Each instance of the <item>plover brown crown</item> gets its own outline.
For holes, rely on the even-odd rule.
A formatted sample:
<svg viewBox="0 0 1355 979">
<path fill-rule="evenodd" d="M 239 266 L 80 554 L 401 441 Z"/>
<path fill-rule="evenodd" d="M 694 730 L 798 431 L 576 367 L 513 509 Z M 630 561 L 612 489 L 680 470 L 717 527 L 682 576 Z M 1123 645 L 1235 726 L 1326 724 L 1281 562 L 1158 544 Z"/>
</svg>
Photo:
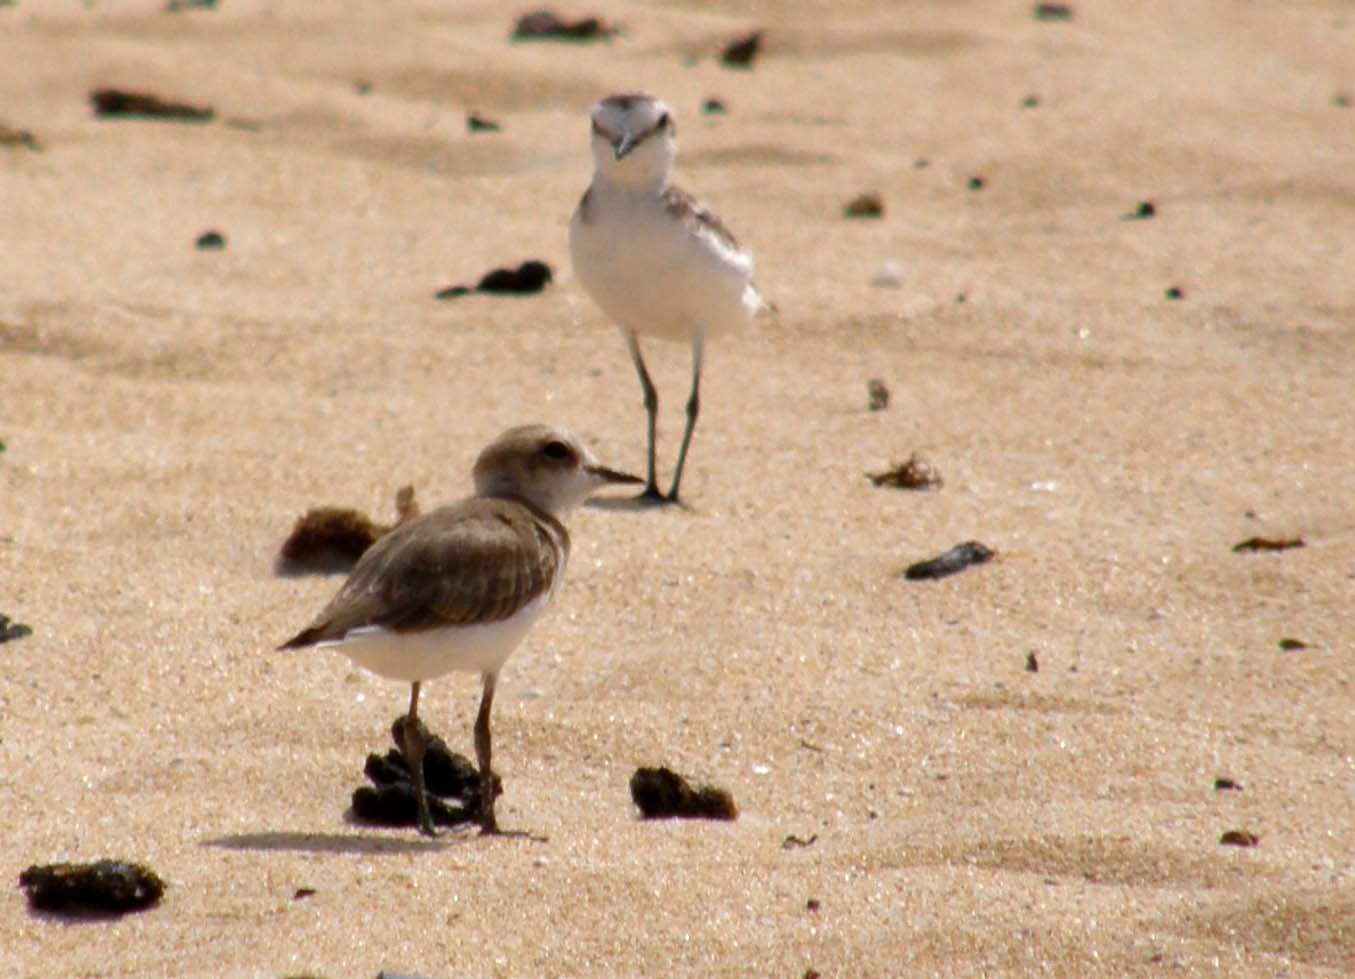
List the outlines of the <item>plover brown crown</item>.
<svg viewBox="0 0 1355 979">
<path fill-rule="evenodd" d="M 421 833 L 435 836 L 423 779 L 424 738 L 416 716 L 421 683 L 454 671 L 481 672 L 484 685 L 474 733 L 480 775 L 479 820 L 483 832 L 497 832 L 491 763 L 490 713 L 497 676 L 503 664 L 547 607 L 561 583 L 571 542 L 561 517 L 607 484 L 640 483 L 640 479 L 602 466 L 576 437 L 554 426 L 532 425 L 508 430 L 481 452 L 473 470 L 476 495 L 398 526 L 364 552 L 345 583 L 309 626 L 278 648 L 332 648 L 380 676 L 411 683 L 410 709 L 396 729 L 413 778 Z"/>
<path fill-rule="evenodd" d="M 589 295 L 622 330 L 643 389 L 648 421 L 647 481 L 642 499 L 677 503 L 682 474 L 700 406 L 699 389 L 706 340 L 731 329 L 767 305 L 752 284 L 753 260 L 717 216 L 671 181 L 677 146 L 672 110 L 661 101 L 645 94 L 612 94 L 593 107 L 591 147 L 595 165 L 593 181 L 577 206 L 570 225 L 570 252 L 576 276 Z M 657 487 L 655 454 L 658 396 L 639 347 L 639 335 L 691 343 L 693 376 L 686 412 L 686 425 L 670 490 L 665 497 Z"/>
</svg>

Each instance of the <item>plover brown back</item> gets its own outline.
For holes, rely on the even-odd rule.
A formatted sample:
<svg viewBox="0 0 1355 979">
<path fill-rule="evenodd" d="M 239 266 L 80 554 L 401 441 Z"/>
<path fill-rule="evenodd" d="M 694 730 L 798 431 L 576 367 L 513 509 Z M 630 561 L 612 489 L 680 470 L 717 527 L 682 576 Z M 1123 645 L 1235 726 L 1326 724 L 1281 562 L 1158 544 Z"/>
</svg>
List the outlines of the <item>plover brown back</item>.
<svg viewBox="0 0 1355 979">
<path fill-rule="evenodd" d="M 552 426 L 532 425 L 510 429 L 483 450 L 473 468 L 476 495 L 398 526 L 365 552 L 340 590 L 309 626 L 278 648 L 333 648 L 376 674 L 412 684 L 409 713 L 398 723 L 399 739 L 413 778 L 421 833 L 435 836 L 423 778 L 424 737 L 416 715 L 421 683 L 454 671 L 481 672 L 484 686 L 474 732 L 480 780 L 478 817 L 483 833 L 497 832 L 491 763 L 490 712 L 499 670 L 549 604 L 559 586 L 569 553 L 570 537 L 560 518 L 605 484 L 640 483 L 639 478 L 603 467 L 573 435 Z"/>
<path fill-rule="evenodd" d="M 604 99 L 593 108 L 591 147 L 595 163 L 593 181 L 574 212 L 570 227 L 570 250 L 575 273 L 585 290 L 623 332 L 644 393 L 648 422 L 647 480 L 642 499 L 677 503 L 682 474 L 700 406 L 699 389 L 706 340 L 727 331 L 767 305 L 752 284 L 753 260 L 715 214 L 671 181 L 677 145 L 672 111 L 662 101 L 643 94 L 615 94 Z M 640 353 L 639 335 L 690 342 L 692 350 L 693 382 L 686 408 L 687 420 L 671 487 L 666 497 L 658 489 L 656 473 L 657 392 Z"/>
</svg>

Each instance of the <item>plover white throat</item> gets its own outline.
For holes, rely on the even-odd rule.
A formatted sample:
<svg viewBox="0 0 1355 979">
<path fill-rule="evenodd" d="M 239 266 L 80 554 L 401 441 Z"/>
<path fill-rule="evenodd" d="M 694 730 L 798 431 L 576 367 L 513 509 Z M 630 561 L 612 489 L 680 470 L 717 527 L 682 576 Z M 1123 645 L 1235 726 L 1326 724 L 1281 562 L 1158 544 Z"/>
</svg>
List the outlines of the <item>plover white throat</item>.
<svg viewBox="0 0 1355 979">
<path fill-rule="evenodd" d="M 576 208 L 570 226 L 570 252 L 576 276 L 590 296 L 622 330 L 643 389 L 648 421 L 648 472 L 642 499 L 677 502 L 684 465 L 699 411 L 699 389 L 705 343 L 767 306 L 752 284 L 753 261 L 718 217 L 671 181 L 677 145 L 672 111 L 661 101 L 644 94 L 612 94 L 593 107 L 591 147 L 595 165 L 593 181 Z M 691 343 L 693 376 L 686 412 L 686 425 L 669 493 L 664 498 L 657 486 L 655 455 L 658 396 L 641 354 L 638 336 L 642 335 Z"/>
<path fill-rule="evenodd" d="M 416 715 L 421 683 L 454 671 L 481 672 L 484 686 L 474 731 L 480 782 L 478 819 L 483 833 L 497 833 L 491 763 L 490 712 L 499 669 L 553 599 L 562 579 L 571 541 L 560 518 L 605 484 L 641 483 L 640 478 L 604 467 L 571 433 L 546 425 L 529 425 L 508 430 L 481 452 L 473 470 L 476 495 L 398 526 L 366 551 L 334 598 L 306 628 L 278 648 L 287 650 L 308 647 L 339 650 L 363 667 L 385 677 L 411 683 L 410 712 L 396 724 L 401 748 L 413 777 L 421 833 L 435 836 L 423 778 L 424 737 Z"/>
</svg>

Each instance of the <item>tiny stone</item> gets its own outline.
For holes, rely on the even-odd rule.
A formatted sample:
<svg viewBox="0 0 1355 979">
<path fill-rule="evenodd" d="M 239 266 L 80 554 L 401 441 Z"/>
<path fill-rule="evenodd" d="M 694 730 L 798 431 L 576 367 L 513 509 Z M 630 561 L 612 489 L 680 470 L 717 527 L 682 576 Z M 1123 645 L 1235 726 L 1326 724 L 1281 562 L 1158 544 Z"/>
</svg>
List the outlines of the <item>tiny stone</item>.
<svg viewBox="0 0 1355 979">
<path fill-rule="evenodd" d="M 967 188 L 971 191 L 975 191 L 982 190 L 986 184 L 985 178 L 977 175 L 970 178 L 967 183 Z"/>
<path fill-rule="evenodd" d="M 8 615 L 0 614 L 0 643 L 23 638 L 32 634 L 31 626 L 12 620 Z"/>
<path fill-rule="evenodd" d="M 867 382 L 868 406 L 870 411 L 882 411 L 888 407 L 891 394 L 890 390 L 883 380 L 876 378 L 872 378 Z"/>
<path fill-rule="evenodd" d="M 225 238 L 220 232 L 213 230 L 209 230 L 199 235 L 194 244 L 198 250 L 221 250 L 225 248 L 226 244 Z"/>
<path fill-rule="evenodd" d="M 1039 664 L 1035 651 L 1028 651 L 1026 658 L 1025 671 L 1032 673 L 1039 673 Z"/>
<path fill-rule="evenodd" d="M 1181 287 L 1173 286 L 1165 290 L 1165 297 L 1169 300 L 1180 300 L 1184 298 L 1184 291 Z"/>
<path fill-rule="evenodd" d="M 1240 783 L 1229 777 L 1217 777 L 1214 782 L 1214 787 L 1215 791 L 1242 791 L 1243 787 Z"/>
<path fill-rule="evenodd" d="M 468 131 L 472 133 L 489 132 L 497 132 L 501 130 L 501 125 L 495 120 L 476 114 L 472 114 L 467 117 Z"/>
<path fill-rule="evenodd" d="M 1036 5 L 1033 12 L 1035 19 L 1048 22 L 1069 21 L 1073 18 L 1073 10 L 1071 6 L 1065 3 L 1043 2 Z"/>
<path fill-rule="evenodd" d="M 810 897 L 806 903 L 806 909 L 812 912 L 818 912 L 821 908 L 821 902 L 816 898 Z"/>
<path fill-rule="evenodd" d="M 1260 836 L 1245 830 L 1231 830 L 1223 833 L 1218 841 L 1222 845 L 1229 845 L 1243 847 L 1253 847 L 1259 844 Z"/>
<path fill-rule="evenodd" d="M 843 213 L 846 218 L 878 218 L 884 215 L 884 205 L 879 193 L 867 192 L 858 195 L 845 206 Z"/>
<path fill-rule="evenodd" d="M 718 98 L 712 97 L 704 100 L 701 107 L 702 113 L 707 115 L 724 114 L 728 111 L 726 104 Z"/>
<path fill-rule="evenodd" d="M 725 67 L 744 68 L 750 68 L 760 50 L 762 39 L 762 31 L 755 31 L 747 35 L 736 39 L 726 46 L 721 55 L 721 62 Z"/>
<path fill-rule="evenodd" d="M 1038 95 L 1030 94 L 1023 98 L 1020 104 L 1022 108 L 1034 108 L 1040 106 L 1040 99 Z"/>
<path fill-rule="evenodd" d="M 1308 648 L 1308 643 L 1296 638 L 1285 637 L 1278 641 L 1278 648 L 1282 651 L 1294 651 Z"/>
</svg>

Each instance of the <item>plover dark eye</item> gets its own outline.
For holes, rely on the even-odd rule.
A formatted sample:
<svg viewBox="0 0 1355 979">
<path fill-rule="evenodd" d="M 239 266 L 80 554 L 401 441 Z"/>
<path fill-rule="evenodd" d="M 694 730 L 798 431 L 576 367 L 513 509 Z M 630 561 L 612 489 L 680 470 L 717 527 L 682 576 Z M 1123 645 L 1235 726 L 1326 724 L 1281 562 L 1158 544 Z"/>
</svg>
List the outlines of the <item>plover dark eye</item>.
<svg viewBox="0 0 1355 979">
<path fill-rule="evenodd" d="M 658 130 L 668 128 L 671 124 L 670 114 L 668 112 L 664 112 L 659 119 L 657 125 Z"/>
<path fill-rule="evenodd" d="M 556 440 L 548 442 L 542 449 L 541 452 L 543 456 L 549 459 L 557 461 L 568 461 L 573 459 L 573 453 L 569 446 L 563 442 Z"/>
</svg>

